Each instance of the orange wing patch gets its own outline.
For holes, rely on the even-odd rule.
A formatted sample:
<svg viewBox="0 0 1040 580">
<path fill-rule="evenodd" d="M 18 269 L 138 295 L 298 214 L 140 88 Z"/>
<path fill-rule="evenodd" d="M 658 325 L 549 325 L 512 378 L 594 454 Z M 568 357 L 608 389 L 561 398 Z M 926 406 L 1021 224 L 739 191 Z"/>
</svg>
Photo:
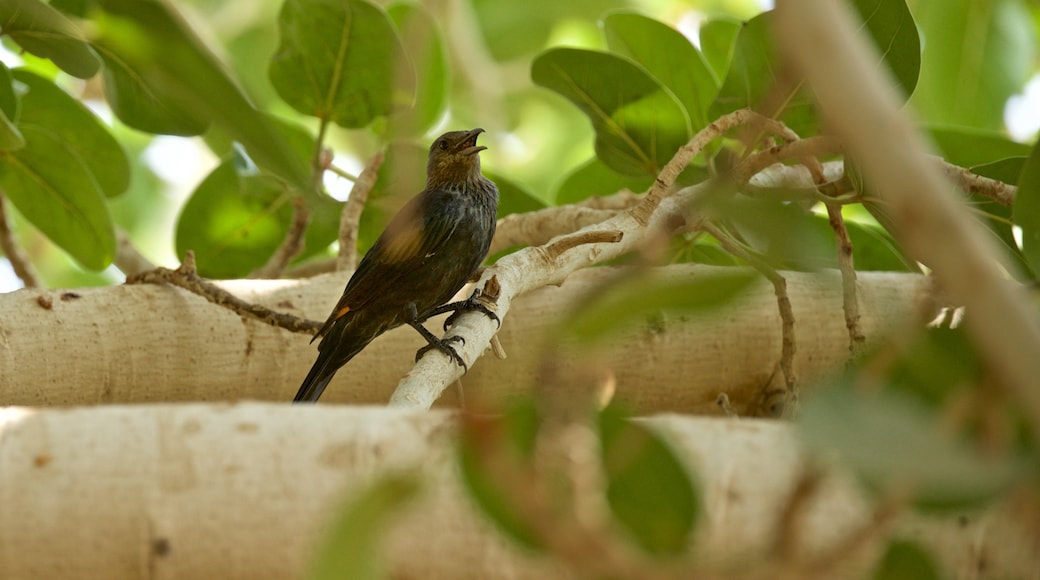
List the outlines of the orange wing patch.
<svg viewBox="0 0 1040 580">
<path fill-rule="evenodd" d="M 350 311 L 352 309 L 348 306 L 346 306 L 335 312 L 333 319 L 337 320 L 342 317 Z"/>
</svg>

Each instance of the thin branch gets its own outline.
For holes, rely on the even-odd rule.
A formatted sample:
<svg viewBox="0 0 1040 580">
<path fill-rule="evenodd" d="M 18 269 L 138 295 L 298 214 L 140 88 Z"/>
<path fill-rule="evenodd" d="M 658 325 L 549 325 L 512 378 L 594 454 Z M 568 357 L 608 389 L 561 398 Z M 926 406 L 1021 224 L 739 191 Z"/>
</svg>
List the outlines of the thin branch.
<svg viewBox="0 0 1040 580">
<path fill-rule="evenodd" d="M 294 332 L 314 335 L 321 326 L 321 322 L 302 318 L 292 315 L 278 312 L 263 306 L 246 302 L 214 284 L 199 277 L 195 268 L 195 260 L 193 251 L 188 251 L 181 266 L 174 270 L 159 268 L 127 277 L 126 284 L 150 283 L 155 284 L 169 284 L 180 287 L 205 298 L 213 303 L 233 311 L 239 315 Z"/>
<path fill-rule="evenodd" d="M 117 229 L 116 234 L 117 239 L 116 254 L 114 259 L 114 263 L 119 270 L 125 275 L 130 276 L 151 270 L 156 268 L 155 264 L 153 263 L 140 253 L 129 238 L 125 231 L 121 229 Z"/>
<path fill-rule="evenodd" d="M 343 207 L 339 229 L 339 252 L 336 267 L 338 271 L 355 269 L 357 262 L 357 243 L 360 218 L 369 195 L 377 180 L 379 170 L 385 158 L 383 151 L 378 151 L 369 161 L 354 183 L 348 198 Z"/>
<path fill-rule="evenodd" d="M 945 175 L 956 183 L 960 188 L 968 193 L 980 195 L 991 199 L 997 203 L 1009 207 L 1014 201 L 1017 191 L 1017 186 L 1007 184 L 1001 181 L 974 174 L 970 170 L 950 163 L 938 157 L 933 157 Z"/>
<path fill-rule="evenodd" d="M 315 141 L 315 148 L 311 162 L 312 169 L 311 178 L 311 189 L 315 192 L 321 192 L 323 188 L 323 182 L 324 172 L 331 164 L 331 155 L 325 148 L 324 144 L 330 120 L 326 117 L 320 117 L 318 134 Z"/>
<path fill-rule="evenodd" d="M 359 177 L 345 170 L 334 164 L 329 163 L 328 169 L 338 176 L 352 182 L 356 182 Z"/>
<path fill-rule="evenodd" d="M 39 277 L 26 254 L 16 241 L 6 209 L 6 196 L 0 191 L 0 249 L 7 258 L 16 274 L 26 288 L 40 288 Z"/>
<path fill-rule="evenodd" d="M 852 357 L 856 357 L 864 345 L 866 340 L 859 323 L 861 317 L 860 313 L 856 287 L 857 277 L 854 264 L 852 243 L 842 216 L 841 204 L 825 203 L 828 214 L 829 223 L 834 233 L 837 247 L 838 263 L 842 280 L 844 317 L 849 336 L 849 352 Z"/>
<path fill-rule="evenodd" d="M 306 228 L 310 220 L 310 214 L 305 201 L 302 197 L 296 197 L 293 201 L 294 208 L 293 219 L 282 243 L 264 266 L 251 273 L 250 278 L 261 279 L 272 279 L 280 277 L 285 268 L 304 248 L 304 236 L 306 232 Z"/>
<path fill-rule="evenodd" d="M 782 323 L 782 345 L 779 365 L 784 378 L 788 396 L 786 410 L 798 400 L 797 383 L 793 368 L 793 361 L 796 350 L 794 326 L 795 322 L 793 311 L 787 291 L 786 280 L 774 269 L 758 256 L 746 249 L 730 235 L 706 220 L 701 225 L 702 229 L 717 239 L 726 251 L 742 259 L 766 277 L 773 286 Z"/>
</svg>

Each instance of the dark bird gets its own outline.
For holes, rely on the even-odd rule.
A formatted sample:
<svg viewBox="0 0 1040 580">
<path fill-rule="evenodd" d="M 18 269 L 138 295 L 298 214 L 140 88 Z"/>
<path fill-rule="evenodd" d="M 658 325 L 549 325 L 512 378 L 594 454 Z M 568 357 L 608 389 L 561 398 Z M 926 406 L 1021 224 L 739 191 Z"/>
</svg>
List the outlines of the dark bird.
<svg viewBox="0 0 1040 580">
<path fill-rule="evenodd" d="M 446 133 L 434 141 L 429 150 L 426 187 L 399 211 L 363 258 L 347 284 L 340 300 L 314 339 L 321 337 L 318 357 L 294 398 L 294 402 L 316 402 L 336 372 L 378 336 L 388 330 L 406 323 L 418 331 L 429 343 L 416 353 L 416 361 L 429 349 L 439 349 L 465 368 L 464 363 L 448 340 L 440 340 L 421 324 L 431 316 L 450 311 L 481 310 L 498 320 L 493 314 L 474 300 L 445 304 L 475 273 L 486 256 L 495 231 L 498 199 L 497 186 L 481 174 L 479 152 L 487 148 L 476 144 L 482 129 Z"/>
</svg>

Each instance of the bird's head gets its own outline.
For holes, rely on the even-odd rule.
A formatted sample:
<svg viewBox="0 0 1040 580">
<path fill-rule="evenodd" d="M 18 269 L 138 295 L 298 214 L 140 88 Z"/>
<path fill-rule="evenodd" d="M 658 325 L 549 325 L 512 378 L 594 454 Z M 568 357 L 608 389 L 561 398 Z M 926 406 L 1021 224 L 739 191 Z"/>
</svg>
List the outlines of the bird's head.
<svg viewBox="0 0 1040 580">
<path fill-rule="evenodd" d="M 483 179 L 480 170 L 479 152 L 487 147 L 476 145 L 477 139 L 484 130 L 479 128 L 468 131 L 454 131 L 443 134 L 432 143 L 430 148 L 427 167 L 427 187 L 442 187 L 465 184 Z"/>
</svg>

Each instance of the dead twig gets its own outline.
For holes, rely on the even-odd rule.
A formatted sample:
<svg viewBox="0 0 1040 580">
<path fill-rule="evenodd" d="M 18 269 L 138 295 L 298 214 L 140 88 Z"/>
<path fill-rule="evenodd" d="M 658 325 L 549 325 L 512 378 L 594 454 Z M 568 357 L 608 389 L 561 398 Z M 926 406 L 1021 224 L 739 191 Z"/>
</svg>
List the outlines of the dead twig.
<svg viewBox="0 0 1040 580">
<path fill-rule="evenodd" d="M 264 266 L 254 271 L 249 277 L 256 279 L 271 279 L 280 277 L 288 263 L 304 249 L 304 235 L 310 219 L 310 213 L 303 198 L 298 197 L 293 200 L 294 210 L 293 219 L 282 243 Z"/>
<path fill-rule="evenodd" d="M 16 274 L 26 288 L 36 288 L 40 287 L 39 277 L 24 251 L 16 241 L 6 210 L 6 199 L 2 191 L 0 194 L 0 249 L 7 258 Z"/>
<path fill-rule="evenodd" d="M 370 193 L 375 184 L 378 177 L 378 172 L 383 163 L 385 156 L 383 152 L 379 151 L 371 158 L 355 181 L 348 198 L 343 207 L 339 229 L 339 252 L 336 264 L 336 271 L 351 270 L 355 268 L 358 260 L 357 251 L 357 242 L 361 215 Z"/>
</svg>

